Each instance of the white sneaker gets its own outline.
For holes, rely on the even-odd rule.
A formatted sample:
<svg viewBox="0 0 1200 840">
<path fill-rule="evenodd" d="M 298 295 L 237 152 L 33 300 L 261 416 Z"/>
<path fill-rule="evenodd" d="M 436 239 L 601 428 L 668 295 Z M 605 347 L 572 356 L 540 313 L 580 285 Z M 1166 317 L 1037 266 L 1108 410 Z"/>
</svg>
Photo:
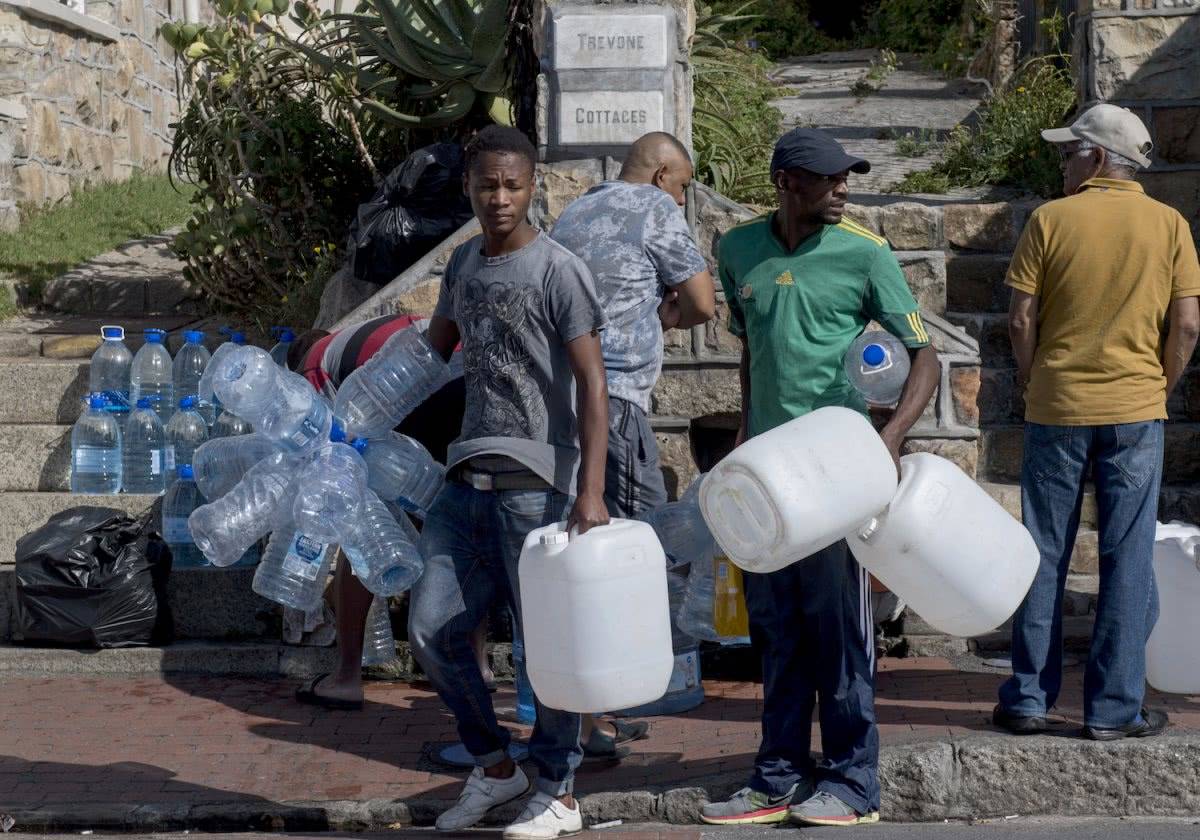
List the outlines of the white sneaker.
<svg viewBox="0 0 1200 840">
<path fill-rule="evenodd" d="M 477 767 L 471 772 L 455 805 L 441 814 L 436 821 L 436 829 L 444 831 L 458 831 L 474 825 L 493 809 L 523 796 L 530 788 L 530 782 L 521 768 L 517 766 L 513 775 L 505 779 L 487 778 L 482 767 Z"/>
<path fill-rule="evenodd" d="M 504 840 L 551 840 L 580 833 L 583 829 L 581 813 L 578 807 L 570 808 L 554 797 L 544 792 L 538 792 L 527 804 L 524 810 L 517 820 L 506 828 L 503 833 Z"/>
</svg>

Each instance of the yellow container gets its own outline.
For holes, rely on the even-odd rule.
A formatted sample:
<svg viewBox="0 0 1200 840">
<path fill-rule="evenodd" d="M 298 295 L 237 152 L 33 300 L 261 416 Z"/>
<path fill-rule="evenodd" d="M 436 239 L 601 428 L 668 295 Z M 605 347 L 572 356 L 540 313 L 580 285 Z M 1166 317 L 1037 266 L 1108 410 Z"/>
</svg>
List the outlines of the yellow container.
<svg viewBox="0 0 1200 840">
<path fill-rule="evenodd" d="M 742 570 L 736 566 L 725 555 L 717 555 L 714 559 L 714 586 L 713 619 L 714 629 L 720 637 L 744 637 L 749 635 L 748 613 L 743 589 Z"/>
</svg>

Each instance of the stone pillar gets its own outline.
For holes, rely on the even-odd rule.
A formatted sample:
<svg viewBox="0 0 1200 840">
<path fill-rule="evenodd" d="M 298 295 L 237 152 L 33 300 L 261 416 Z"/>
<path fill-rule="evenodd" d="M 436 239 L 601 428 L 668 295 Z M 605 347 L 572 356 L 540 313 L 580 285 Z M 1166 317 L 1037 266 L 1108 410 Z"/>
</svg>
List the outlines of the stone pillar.
<svg viewBox="0 0 1200 840">
<path fill-rule="evenodd" d="M 1146 122 L 1154 142 L 1153 166 L 1138 178 L 1150 195 L 1178 209 L 1191 224 L 1194 237 L 1200 238 L 1200 38 L 1200 0 L 1081 0 L 1075 36 L 1075 59 L 1084 103 L 1109 102 L 1131 108 Z"/>
<path fill-rule="evenodd" d="M 648 131 L 669 131 L 691 148 L 692 87 L 687 48 L 695 21 L 692 0 L 660 0 L 656 2 L 631 2 L 615 5 L 594 0 L 549 0 L 544 7 L 541 20 L 542 74 L 539 79 L 538 135 L 541 158 L 550 161 L 611 156 L 621 158 L 629 143 Z"/>
</svg>

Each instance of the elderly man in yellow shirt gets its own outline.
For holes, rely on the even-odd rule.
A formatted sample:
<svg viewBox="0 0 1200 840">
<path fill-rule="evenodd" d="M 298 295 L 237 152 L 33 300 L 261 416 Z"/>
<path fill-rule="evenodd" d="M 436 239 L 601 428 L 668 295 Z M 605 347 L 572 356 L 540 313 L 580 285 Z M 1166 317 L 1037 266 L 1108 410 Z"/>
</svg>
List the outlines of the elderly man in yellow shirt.
<svg viewBox="0 0 1200 840">
<path fill-rule="evenodd" d="M 1019 735 L 1043 731 L 1062 684 L 1062 595 L 1079 522 L 1086 478 L 1094 476 L 1098 510 L 1100 584 L 1095 625 L 1084 682 L 1084 737 L 1101 740 L 1157 735 L 1168 726 L 1165 712 L 1144 709 L 1145 644 L 1158 616 L 1158 600 L 1151 562 L 1163 458 L 1163 431 L 1167 399 L 1192 355 L 1200 328 L 1200 268 L 1191 232 L 1181 213 L 1146 196 L 1133 175 L 1150 164 L 1151 138 L 1139 118 L 1126 109 L 1102 103 L 1086 111 L 1070 127 L 1044 131 L 1043 138 L 1059 146 L 1066 197 L 1043 205 L 1032 214 L 1010 266 L 1006 283 L 1011 287 L 1010 332 L 1021 381 L 1026 384 L 1026 428 L 1021 486 L 1023 521 L 1039 547 L 1042 562 L 1031 589 L 1013 621 L 1013 676 L 1001 686 L 993 722 Z"/>
</svg>

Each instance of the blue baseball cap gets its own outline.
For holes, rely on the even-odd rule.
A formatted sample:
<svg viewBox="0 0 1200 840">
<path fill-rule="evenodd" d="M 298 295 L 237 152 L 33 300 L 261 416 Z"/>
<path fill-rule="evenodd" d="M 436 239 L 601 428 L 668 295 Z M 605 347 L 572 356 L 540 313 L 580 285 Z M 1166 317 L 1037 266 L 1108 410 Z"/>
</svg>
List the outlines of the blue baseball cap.
<svg viewBox="0 0 1200 840">
<path fill-rule="evenodd" d="M 870 171 L 871 165 L 868 161 L 848 154 L 838 141 L 824 131 L 808 128 L 794 128 L 782 136 L 776 143 L 771 161 L 771 172 L 794 169 L 803 169 L 820 175 L 831 176 L 848 170 L 862 175 Z"/>
</svg>

